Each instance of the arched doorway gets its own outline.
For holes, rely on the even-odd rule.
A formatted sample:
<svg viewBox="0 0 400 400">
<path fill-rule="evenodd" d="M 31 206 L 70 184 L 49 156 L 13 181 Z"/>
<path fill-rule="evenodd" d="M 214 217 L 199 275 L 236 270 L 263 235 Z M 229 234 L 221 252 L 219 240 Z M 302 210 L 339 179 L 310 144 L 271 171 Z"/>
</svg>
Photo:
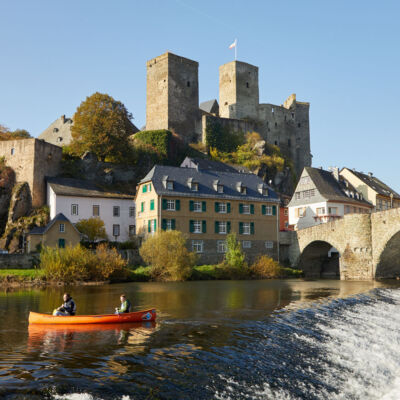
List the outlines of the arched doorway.
<svg viewBox="0 0 400 400">
<path fill-rule="evenodd" d="M 304 271 L 305 277 L 312 278 L 321 278 L 340 279 L 340 271 L 339 262 L 340 254 L 330 243 L 323 241 L 315 241 L 306 246 L 300 257 L 299 268 Z"/>
<path fill-rule="evenodd" d="M 400 277 L 400 232 L 398 232 L 389 239 L 380 255 L 378 263 L 376 269 L 375 274 L 375 278 L 395 278 Z"/>
</svg>

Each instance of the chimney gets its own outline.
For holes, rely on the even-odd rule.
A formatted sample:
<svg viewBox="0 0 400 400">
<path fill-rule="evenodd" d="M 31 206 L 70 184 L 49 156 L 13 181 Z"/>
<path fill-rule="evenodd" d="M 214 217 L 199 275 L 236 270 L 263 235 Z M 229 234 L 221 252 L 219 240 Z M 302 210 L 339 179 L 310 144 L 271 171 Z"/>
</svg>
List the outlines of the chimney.
<svg viewBox="0 0 400 400">
<path fill-rule="evenodd" d="M 65 123 L 65 115 L 62 115 L 61 118 L 62 123 Z"/>
<path fill-rule="evenodd" d="M 373 173 L 372 172 L 368 172 L 368 176 L 371 178 L 373 175 Z"/>
<path fill-rule="evenodd" d="M 334 178 L 338 181 L 339 181 L 339 168 L 337 167 L 329 167 L 329 170 L 332 174 Z"/>
</svg>

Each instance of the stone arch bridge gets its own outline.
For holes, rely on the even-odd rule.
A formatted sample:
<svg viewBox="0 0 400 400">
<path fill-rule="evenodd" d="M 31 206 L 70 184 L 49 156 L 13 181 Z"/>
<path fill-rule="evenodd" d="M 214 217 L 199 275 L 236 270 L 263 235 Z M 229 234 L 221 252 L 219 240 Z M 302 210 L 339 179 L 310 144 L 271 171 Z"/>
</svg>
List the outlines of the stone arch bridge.
<svg viewBox="0 0 400 400">
<path fill-rule="evenodd" d="M 341 280 L 370 280 L 378 278 L 389 278 L 400 277 L 400 207 L 370 214 L 350 214 L 331 222 L 300 230 L 291 233 L 291 239 L 287 254 L 291 265 L 301 267 L 305 272 L 306 276 L 320 276 L 322 268 L 326 264 L 329 250 L 333 246 L 339 253 L 339 265 L 338 272 Z"/>
</svg>

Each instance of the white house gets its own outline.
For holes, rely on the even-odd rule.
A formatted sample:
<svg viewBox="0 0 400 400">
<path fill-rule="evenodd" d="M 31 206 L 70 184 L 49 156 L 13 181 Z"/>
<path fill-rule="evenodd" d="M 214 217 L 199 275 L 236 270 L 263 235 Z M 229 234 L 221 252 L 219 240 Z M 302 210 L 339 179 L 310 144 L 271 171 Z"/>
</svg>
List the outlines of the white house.
<svg viewBox="0 0 400 400">
<path fill-rule="evenodd" d="M 106 191 L 94 184 L 88 181 L 65 178 L 47 178 L 47 203 L 50 209 L 50 219 L 54 218 L 57 214 L 62 213 L 74 224 L 83 219 L 87 219 L 93 217 L 98 217 L 103 220 L 109 240 L 122 242 L 129 240 L 129 237 L 135 234 L 135 209 L 134 196 L 113 192 Z"/>
<path fill-rule="evenodd" d="M 355 213 L 370 213 L 373 205 L 364 199 L 362 194 L 355 189 L 347 180 L 340 176 L 337 168 L 332 169 L 332 171 L 326 171 L 320 168 L 305 167 L 303 171 L 293 196 L 288 205 L 289 211 L 289 224 L 294 225 L 295 229 L 302 229 L 337 219 L 342 217 L 346 214 Z"/>
</svg>

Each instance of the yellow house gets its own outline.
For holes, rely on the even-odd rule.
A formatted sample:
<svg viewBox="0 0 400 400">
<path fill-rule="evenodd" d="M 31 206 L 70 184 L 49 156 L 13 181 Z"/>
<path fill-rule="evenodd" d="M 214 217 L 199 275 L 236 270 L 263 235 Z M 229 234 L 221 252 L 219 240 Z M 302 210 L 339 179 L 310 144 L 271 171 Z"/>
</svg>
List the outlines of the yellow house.
<svg viewBox="0 0 400 400">
<path fill-rule="evenodd" d="M 29 233 L 27 237 L 27 249 L 28 253 L 34 252 L 38 250 L 39 245 L 42 246 L 56 247 L 63 248 L 68 245 L 74 246 L 80 242 L 80 233 L 70 221 L 61 213 L 59 213 L 44 227 L 34 227 Z"/>
<path fill-rule="evenodd" d="M 262 179 L 253 174 L 207 170 L 200 170 L 195 168 L 162 166 L 156 165 L 138 185 L 135 201 L 136 207 L 137 234 L 144 236 L 160 230 L 179 230 L 186 234 L 190 250 L 199 254 L 201 263 L 212 263 L 221 261 L 226 251 L 226 236 L 231 232 L 236 232 L 246 254 L 251 259 L 260 254 L 266 254 L 278 258 L 279 199 L 275 192 L 264 183 Z"/>
<path fill-rule="evenodd" d="M 387 209 L 400 207 L 400 194 L 399 194 L 376 177 L 370 172 L 367 174 L 351 169 L 344 167 L 340 172 L 340 176 L 346 179 L 357 191 L 361 193 L 366 200 L 373 204 L 376 211 L 387 210 Z"/>
</svg>

